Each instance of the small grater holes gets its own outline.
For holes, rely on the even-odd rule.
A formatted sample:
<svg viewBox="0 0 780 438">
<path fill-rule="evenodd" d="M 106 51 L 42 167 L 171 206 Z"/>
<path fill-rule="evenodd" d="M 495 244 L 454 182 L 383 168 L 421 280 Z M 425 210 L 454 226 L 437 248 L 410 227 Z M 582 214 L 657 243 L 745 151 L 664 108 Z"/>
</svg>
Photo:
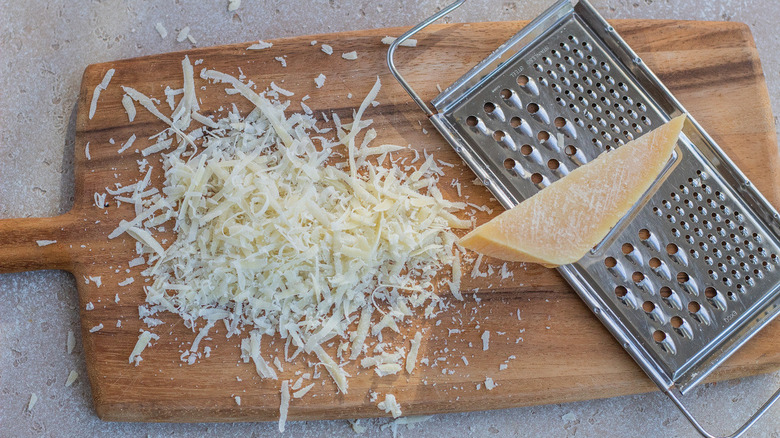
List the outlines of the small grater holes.
<svg viewBox="0 0 780 438">
<path fill-rule="evenodd" d="M 609 72 L 610 70 L 610 65 L 605 62 L 601 62 L 600 65 L 601 69 L 606 72 Z"/>
<path fill-rule="evenodd" d="M 579 41 L 578 40 L 575 36 L 571 35 L 568 35 L 568 39 L 573 43 L 571 44 L 578 44 Z"/>
<path fill-rule="evenodd" d="M 736 301 L 737 299 L 737 295 L 732 292 L 733 291 L 728 291 L 727 294 L 728 299 L 732 301 Z"/>
<path fill-rule="evenodd" d="M 570 46 L 566 43 L 563 42 L 559 44 L 560 48 L 565 51 L 569 51 L 570 50 Z"/>
<path fill-rule="evenodd" d="M 583 48 L 584 48 L 589 51 L 592 51 L 593 49 L 593 48 L 589 42 L 585 41 L 584 40 L 581 44 Z"/>
</svg>

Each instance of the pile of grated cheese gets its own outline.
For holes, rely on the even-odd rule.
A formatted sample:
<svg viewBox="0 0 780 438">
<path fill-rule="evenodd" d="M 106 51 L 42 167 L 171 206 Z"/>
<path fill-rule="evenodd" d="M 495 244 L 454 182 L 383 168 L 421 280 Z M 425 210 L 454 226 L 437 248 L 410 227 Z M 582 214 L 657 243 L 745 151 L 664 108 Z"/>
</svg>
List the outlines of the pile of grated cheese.
<svg viewBox="0 0 780 438">
<path fill-rule="evenodd" d="M 291 361 L 302 352 L 316 356 L 344 394 L 349 389 L 343 364 L 371 351 L 381 354 L 363 361 L 381 375 L 401 371 L 405 349 L 386 354 L 381 348 L 369 350 L 368 337 L 381 340 L 384 329 L 400 332 L 399 325 L 418 308 L 429 318 L 444 304 L 438 295 L 440 289 L 459 297 L 460 257 L 453 228 L 471 228 L 471 222 L 453 215 L 467 205 L 445 199 L 435 184 L 443 172 L 431 155 L 423 155 L 410 175 L 401 170 L 391 155 L 406 148 L 394 145 L 370 145 L 378 135 L 364 115 L 381 89 L 378 79 L 348 124 L 332 113 L 335 130 L 318 128 L 312 115 L 285 112 L 289 103 L 270 99 L 280 94 L 272 90 L 260 93 L 233 76 L 203 68 L 200 78 L 228 85 L 227 94 L 240 94 L 255 106 L 245 117 L 235 108 L 219 120 L 200 114 L 192 65 L 187 57 L 182 61 L 184 81 L 181 90 L 166 89 L 172 114 L 164 116 L 153 99 L 129 87 L 123 87 L 127 96 L 169 125 L 142 154 L 162 153 L 163 189 L 150 188 L 152 166 L 132 185 L 107 191 L 119 201 L 134 204 L 136 218 L 121 222 L 109 239 L 126 233 L 137 241 L 136 250 L 148 266 L 141 274 L 153 280 L 145 288 L 147 304 L 140 309 L 142 319 L 166 310 L 181 316 L 186 326 L 198 332 L 190 351 L 197 352 L 199 343 L 216 324 L 224 324 L 228 337 L 241 335 L 243 361 L 252 360 L 260 377 L 278 379 L 270 357 L 261 351 L 262 335 L 278 336 L 285 340 L 285 360 Z M 152 334 L 144 331 L 129 361 L 137 363 Z M 409 373 L 414 367 L 420 340 L 418 332 L 405 366 Z M 175 231 L 175 240 L 165 247 L 161 235 L 166 229 Z M 452 266 L 452 280 L 439 280 L 436 275 L 447 266 Z M 325 349 L 336 340 L 338 347 Z"/>
</svg>

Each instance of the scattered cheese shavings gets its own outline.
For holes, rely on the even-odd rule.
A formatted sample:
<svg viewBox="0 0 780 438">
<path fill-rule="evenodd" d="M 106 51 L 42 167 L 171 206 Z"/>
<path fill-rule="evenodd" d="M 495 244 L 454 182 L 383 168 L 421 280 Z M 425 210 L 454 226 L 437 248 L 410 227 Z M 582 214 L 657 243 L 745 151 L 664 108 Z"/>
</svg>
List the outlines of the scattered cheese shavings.
<svg viewBox="0 0 780 438">
<path fill-rule="evenodd" d="M 67 354 L 71 354 L 74 350 L 76 341 L 75 336 L 73 330 L 69 330 L 67 336 L 66 346 Z"/>
<path fill-rule="evenodd" d="M 255 43 L 247 47 L 247 50 L 261 50 L 270 48 L 274 45 L 272 43 L 259 40 L 258 43 Z"/>
<path fill-rule="evenodd" d="M 487 351 L 489 348 L 490 331 L 486 331 L 481 335 L 482 343 L 482 347 L 483 351 Z"/>
<path fill-rule="evenodd" d="M 398 46 L 416 47 L 417 45 L 417 41 L 416 39 L 408 38 Z M 397 38 L 389 36 L 385 36 L 387 37 L 382 38 L 381 42 L 384 44 L 389 45 L 393 43 Z"/>
<path fill-rule="evenodd" d="M 498 386 L 496 383 L 494 383 L 493 379 L 489 377 L 486 377 L 485 382 L 485 387 L 487 390 L 491 390 Z"/>
<path fill-rule="evenodd" d="M 97 325 L 92 327 L 89 331 L 91 333 L 97 332 L 98 331 L 104 328 L 103 324 L 101 323 Z"/>
<path fill-rule="evenodd" d="M 99 288 L 101 287 L 102 283 L 102 277 L 100 276 L 88 276 L 89 281 L 95 283 L 96 287 Z"/>
<path fill-rule="evenodd" d="M 288 90 L 282 88 L 277 85 L 273 82 L 271 82 L 270 85 L 273 90 L 281 95 L 288 96 L 292 96 L 295 94 L 294 93 Z"/>
<path fill-rule="evenodd" d="M 183 42 L 184 40 L 188 38 L 190 30 L 190 26 L 186 26 L 180 30 L 176 38 L 177 43 L 178 42 Z"/>
<path fill-rule="evenodd" d="M 569 412 L 565 414 L 560 418 L 566 423 L 575 421 L 577 419 L 576 415 L 572 412 Z"/>
<path fill-rule="evenodd" d="M 279 62 L 281 63 L 282 67 L 287 67 L 286 59 L 283 57 L 275 57 L 274 59 Z"/>
<path fill-rule="evenodd" d="M 88 160 L 91 160 L 90 149 L 89 151 L 90 142 L 87 142 L 86 146 L 85 144 L 85 155 Z"/>
<path fill-rule="evenodd" d="M 239 396 L 234 396 L 235 403 L 239 406 L 241 406 L 241 397 Z"/>
<path fill-rule="evenodd" d="M 324 84 L 326 77 L 324 74 L 320 73 L 314 80 L 316 87 L 317 88 L 321 88 Z"/>
<path fill-rule="evenodd" d="M 111 68 L 106 73 L 104 77 L 100 83 L 95 88 L 90 106 L 89 113 L 89 119 L 91 120 L 95 114 L 98 100 L 101 91 L 107 88 L 115 72 L 115 69 Z"/>
<path fill-rule="evenodd" d="M 359 424 L 360 420 L 361 419 L 349 419 L 348 422 L 355 433 L 360 434 L 364 433 L 367 430 L 364 426 Z"/>
<path fill-rule="evenodd" d="M 293 398 L 297 398 L 295 399 L 301 398 L 305 395 L 314 387 L 315 383 L 312 383 L 293 393 Z"/>
<path fill-rule="evenodd" d="M 133 122 L 136 115 L 136 110 L 135 106 L 131 97 L 125 94 L 122 99 L 122 104 L 128 116 L 129 122 Z"/>
<path fill-rule="evenodd" d="M 65 385 L 67 387 L 69 387 L 75 382 L 79 375 L 75 370 L 71 370 L 66 380 Z"/>
<path fill-rule="evenodd" d="M 134 281 L 134 277 L 129 277 L 124 280 L 118 283 L 118 286 L 126 286 L 133 283 Z"/>
<path fill-rule="evenodd" d="M 47 246 L 53 244 L 58 242 L 55 240 L 37 240 L 36 242 L 39 247 Z"/>
<path fill-rule="evenodd" d="M 350 60 L 356 60 L 358 57 L 356 50 L 351 52 L 343 53 L 342 56 L 343 59 Z"/>
<path fill-rule="evenodd" d="M 164 39 L 167 37 L 168 33 L 167 29 L 164 26 L 161 22 L 156 22 L 155 27 L 156 31 L 159 33 L 160 37 Z"/>
<path fill-rule="evenodd" d="M 192 330 L 206 322 L 195 341 L 204 339 L 206 328 L 221 320 L 226 324 L 228 337 L 254 325 L 241 343 L 242 360 L 252 361 L 261 378 L 278 379 L 276 372 L 260 354 L 261 334 L 280 335 L 295 352 L 316 355 L 315 378 L 323 366 L 343 394 L 347 392 L 349 375 L 336 360 L 351 346 L 350 356 L 364 352 L 366 335 L 381 336 L 383 327 L 399 332 L 399 324 L 418 307 L 430 318 L 442 305 L 437 293 L 436 274 L 456 260 L 456 237 L 450 228 L 469 228 L 472 224 L 453 215 L 466 205 L 446 200 L 436 185 L 441 169 L 432 158 L 410 176 L 391 160 L 389 167 L 374 164 L 373 159 L 404 148 L 392 145 L 368 146 L 377 135 L 364 115 L 376 99 L 381 85 L 378 79 L 348 124 L 332 114 L 336 137 L 333 141 L 311 133 L 322 133 L 315 118 L 304 114 L 284 114 L 288 104 L 268 99 L 279 90 L 259 93 L 238 78 L 212 70 L 202 69 L 200 78 L 222 83 L 254 104 L 254 110 L 242 117 L 235 108 L 223 119 L 213 120 L 208 137 L 200 127 L 189 129 L 181 121 L 188 117 L 197 120 L 189 61 L 184 59 L 184 94 L 171 117 L 162 114 L 152 99 L 126 86 L 125 93 L 169 126 L 157 136 L 158 142 L 171 140 L 172 151 L 163 159 L 163 190 L 149 190 L 152 167 L 136 184 L 107 191 L 116 199 L 135 204 L 136 219 L 122 221 L 108 238 L 127 233 L 137 241 L 137 252 L 146 263 L 146 304 L 138 310 L 147 326 L 158 322 L 149 316 L 164 311 L 176 312 Z M 159 226 L 171 219 L 176 236 L 172 243 L 155 239 Z M 375 363 L 376 373 L 392 373 L 402 369 L 403 354 L 393 362 Z M 143 332 L 129 361 L 137 363 L 150 338 Z M 372 311 L 380 302 L 385 316 L 372 328 Z M 181 357 L 188 363 L 196 362 L 198 342 Z M 334 149 L 344 150 L 342 163 L 328 164 L 340 155 Z M 358 332 L 349 332 L 360 314 Z M 327 351 L 341 337 L 340 348 Z"/>
<path fill-rule="evenodd" d="M 239 9 L 241 5 L 241 0 L 229 0 L 228 3 L 228 11 L 231 12 L 235 11 Z"/>
<path fill-rule="evenodd" d="M 136 367 L 141 358 L 141 354 L 148 345 L 151 340 L 155 335 L 147 331 L 143 331 L 140 335 L 129 357 L 129 363 L 135 362 Z"/>
<path fill-rule="evenodd" d="M 34 393 L 31 393 L 31 394 L 27 407 L 27 411 L 30 412 L 31 412 L 38 400 L 38 396 Z"/>
<path fill-rule="evenodd" d="M 284 433 L 289 406 L 290 399 L 289 384 L 289 380 L 283 380 L 281 386 L 281 396 L 279 426 L 279 431 Z"/>
<path fill-rule="evenodd" d="M 377 406 L 379 409 L 384 411 L 387 413 L 391 413 L 394 418 L 399 418 L 402 414 L 400 406 L 397 402 L 395 396 L 392 394 L 386 394 L 384 401 L 379 402 Z"/>
<path fill-rule="evenodd" d="M 321 49 L 322 51 L 328 55 L 330 55 L 333 53 L 333 49 L 330 45 L 324 44 L 322 44 Z"/>
<path fill-rule="evenodd" d="M 92 302 L 88 302 L 85 306 L 85 310 L 89 311 L 94 310 L 94 304 Z"/>
</svg>

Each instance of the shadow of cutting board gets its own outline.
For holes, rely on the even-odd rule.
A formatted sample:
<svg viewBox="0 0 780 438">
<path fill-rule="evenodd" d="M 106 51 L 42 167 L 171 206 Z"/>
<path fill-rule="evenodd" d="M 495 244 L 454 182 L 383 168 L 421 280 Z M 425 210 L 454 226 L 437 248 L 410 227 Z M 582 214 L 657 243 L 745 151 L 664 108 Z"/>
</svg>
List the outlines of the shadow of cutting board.
<svg viewBox="0 0 780 438">
<path fill-rule="evenodd" d="M 123 421 L 228 421 L 277 419 L 280 399 L 279 381 L 261 381 L 251 365 L 239 362 L 238 338 L 225 339 L 223 327 L 201 343 L 213 352 L 190 366 L 179 360 L 196 335 L 175 316 L 161 315 L 164 324 L 153 329 L 161 338 L 143 353 L 143 360 L 137 368 L 127 362 L 142 325 L 137 310 L 144 300 L 140 267 L 127 270 L 128 261 L 134 257 L 134 241 L 126 236 L 109 241 L 106 236 L 123 220 L 135 216 L 130 205 L 95 208 L 92 194 L 120 182 L 125 185 L 138 179 L 139 150 L 152 143 L 148 138 L 162 129 L 164 125 L 139 106 L 137 119 L 130 124 L 121 105 L 121 85 L 131 86 L 148 95 L 164 100 L 164 86 L 180 87 L 183 54 L 207 67 L 237 75 L 241 72 L 264 89 L 272 81 L 296 93 L 289 111 L 300 111 L 299 99 L 308 94 L 307 103 L 317 114 L 335 112 L 347 121 L 379 75 L 383 83 L 378 106 L 368 110 L 382 143 L 405 144 L 434 153 L 440 159 L 454 164 L 438 184 L 450 199 L 458 196 L 449 183 L 457 177 L 470 203 L 489 205 L 495 215 L 502 210 L 482 186 L 472 185 L 473 176 L 389 74 L 384 61 L 387 47 L 379 42 L 383 36 L 400 34 L 403 29 L 385 29 L 276 40 L 270 50 L 248 51 L 240 44 L 92 65 L 86 69 L 79 98 L 75 154 L 76 198 L 72 211 L 55 218 L 0 220 L 0 272 L 61 268 L 72 272 L 77 280 L 85 352 L 95 408 L 101 419 Z M 487 278 L 465 276 L 464 288 L 480 290 L 461 303 L 452 299 L 450 308 L 435 319 L 414 318 L 401 331 L 412 334 L 424 327 L 427 331 L 419 354 L 434 366 L 419 365 L 413 373 L 378 378 L 372 371 L 345 366 L 352 375 L 348 394 L 338 394 L 330 379 L 324 376 L 306 397 L 292 401 L 289 419 L 349 418 L 384 415 L 369 399 L 368 390 L 396 394 L 405 415 L 490 409 L 617 396 L 654 390 L 654 386 L 555 271 L 535 265 L 508 265 L 514 276 L 502 280 L 499 262 L 492 261 L 481 268 L 494 270 Z M 616 20 L 614 26 L 772 203 L 780 206 L 778 152 L 767 91 L 754 43 L 747 26 L 738 23 Z M 396 62 L 426 101 L 437 95 L 437 84 L 446 87 L 522 27 L 525 22 L 437 25 L 420 34 L 418 48 L 401 48 Z M 780 322 L 768 326 L 713 374 L 709 380 L 724 380 L 780 369 Z M 224 95 L 224 86 L 213 84 L 198 92 L 203 112 L 210 115 L 231 101 L 245 114 L 252 108 L 246 100 Z M 110 67 L 117 70 L 108 88 L 101 94 L 95 118 L 87 119 L 92 92 Z M 295 371 L 308 369 L 302 360 L 286 365 L 280 379 L 294 378 Z M 267 339 L 262 351 L 270 357 L 282 351 L 283 342 Z M 329 57 L 309 42 L 314 39 L 334 46 L 335 53 Z M 159 156 L 150 156 L 154 184 L 160 186 Z M 134 132 L 139 138 L 131 149 L 119 155 L 117 150 Z M 490 349 L 483 352 L 480 334 L 490 329 Z M 327 76 L 324 88 L 316 88 L 313 79 L 321 72 Z M 339 54 L 357 50 L 358 61 L 345 61 Z M 488 392 L 481 384 L 490 376 L 499 386 Z M 35 240 L 54 239 L 57 243 L 39 248 Z M 101 276 L 102 286 L 83 280 L 87 276 Z M 122 288 L 117 284 L 132 275 L 136 282 Z M 386 340 L 409 346 L 400 336 Z M 286 55 L 287 68 L 273 58 Z M 105 328 L 92 334 L 89 329 L 100 323 Z M 196 77 L 196 88 L 208 84 Z M 89 143 L 91 160 L 84 154 Z M 84 310 L 91 301 L 95 310 Z"/>
</svg>

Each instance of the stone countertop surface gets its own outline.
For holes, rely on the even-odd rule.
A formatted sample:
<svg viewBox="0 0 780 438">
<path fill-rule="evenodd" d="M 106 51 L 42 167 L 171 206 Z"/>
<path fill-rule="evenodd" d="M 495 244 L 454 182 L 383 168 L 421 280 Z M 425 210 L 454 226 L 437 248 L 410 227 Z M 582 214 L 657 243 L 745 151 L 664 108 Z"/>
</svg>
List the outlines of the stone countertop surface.
<svg viewBox="0 0 780 438">
<path fill-rule="evenodd" d="M 0 0 L 0 51 L 5 59 L 0 72 L 0 218 L 58 215 L 70 209 L 73 197 L 73 162 L 65 153 L 73 139 L 73 113 L 82 74 L 87 64 L 192 48 L 195 44 L 176 42 L 176 32 L 189 24 L 199 47 L 299 35 L 396 26 L 411 26 L 450 2 L 446 0 L 427 0 L 416 2 L 353 0 L 277 1 L 244 0 L 236 12 L 227 12 L 227 0 L 188 1 L 96 0 L 91 1 L 41 0 L 18 1 Z M 81 347 L 75 280 L 71 275 L 57 270 L 0 275 L 0 437 L 108 436 L 277 436 L 276 423 L 192 424 L 105 423 L 94 414 Z M 436 416 L 412 429 L 400 425 L 398 436 L 432 437 L 445 436 L 637 436 L 691 437 L 698 436 L 665 396 L 655 393 L 584 402 Z M 760 54 L 775 115 L 780 113 L 780 38 L 777 31 L 780 11 L 774 0 L 592 0 L 595 7 L 608 18 L 638 18 L 737 21 L 750 25 Z M 713 431 L 730 432 L 780 384 L 780 372 L 697 388 L 690 398 L 693 409 Z M 527 20 L 539 15 L 552 1 L 473 0 L 444 20 L 449 22 Z M 289 422 L 285 436 L 309 437 L 355 435 L 346 421 Z M 780 437 L 780 406 L 775 406 L 746 436 Z M 367 428 L 364 436 L 393 436 L 386 419 L 360 420 Z M 67 330 L 77 333 L 76 352 L 64 354 Z M 81 376 L 71 388 L 63 386 L 70 370 L 76 370 Z M 25 411 L 31 392 L 40 397 L 32 412 Z M 170 34 L 163 40 L 153 27 L 160 21 Z"/>
</svg>

